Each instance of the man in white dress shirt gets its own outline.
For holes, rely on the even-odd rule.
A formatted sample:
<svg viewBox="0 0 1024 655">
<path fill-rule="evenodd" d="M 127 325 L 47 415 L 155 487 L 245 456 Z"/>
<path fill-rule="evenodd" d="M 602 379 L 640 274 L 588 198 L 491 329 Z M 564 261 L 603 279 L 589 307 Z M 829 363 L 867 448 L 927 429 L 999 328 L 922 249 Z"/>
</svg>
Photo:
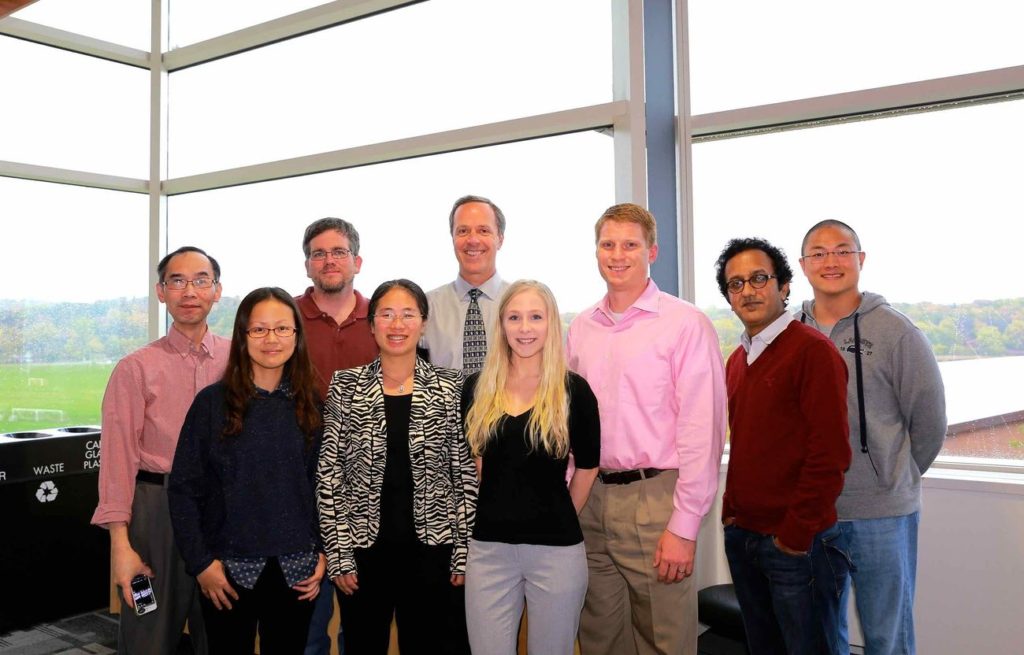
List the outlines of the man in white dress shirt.
<svg viewBox="0 0 1024 655">
<path fill-rule="evenodd" d="M 480 370 L 494 325 L 497 305 L 508 284 L 501 279 L 496 270 L 496 256 L 503 243 L 505 220 L 503 213 L 491 200 L 478 196 L 468 195 L 456 200 L 448 218 L 455 256 L 460 267 L 456 280 L 429 291 L 430 320 L 426 325 L 421 345 L 429 351 L 429 360 L 435 365 L 464 370 L 467 374 Z"/>
</svg>

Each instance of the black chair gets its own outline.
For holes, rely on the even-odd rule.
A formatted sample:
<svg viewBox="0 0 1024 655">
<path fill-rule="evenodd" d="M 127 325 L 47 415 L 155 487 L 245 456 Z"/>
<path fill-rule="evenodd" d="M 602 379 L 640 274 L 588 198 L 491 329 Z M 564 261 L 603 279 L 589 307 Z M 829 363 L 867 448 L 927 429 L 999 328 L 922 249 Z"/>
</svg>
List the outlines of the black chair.
<svg viewBox="0 0 1024 655">
<path fill-rule="evenodd" d="M 698 639 L 698 650 L 701 655 L 744 655 L 748 654 L 746 636 L 739 604 L 732 584 L 722 584 L 705 588 L 698 592 L 698 621 L 710 628 Z"/>
</svg>

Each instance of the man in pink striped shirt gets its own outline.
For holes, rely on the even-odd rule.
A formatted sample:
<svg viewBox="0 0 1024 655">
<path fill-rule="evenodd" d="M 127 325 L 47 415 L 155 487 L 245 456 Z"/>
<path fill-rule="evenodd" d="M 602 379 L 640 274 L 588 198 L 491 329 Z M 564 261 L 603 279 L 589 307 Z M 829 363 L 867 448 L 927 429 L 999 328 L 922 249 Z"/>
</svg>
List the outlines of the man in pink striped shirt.
<svg viewBox="0 0 1024 655">
<path fill-rule="evenodd" d="M 609 292 L 600 302 L 579 314 L 568 329 L 568 365 L 587 380 L 599 401 L 602 438 L 599 478 L 580 516 L 588 558 L 590 581 L 578 636 L 583 654 L 697 653 L 696 585 L 691 577 L 700 522 L 715 498 L 726 425 L 726 395 L 724 369 L 717 335 L 709 319 L 691 304 L 659 291 L 648 272 L 658 253 L 655 218 L 646 210 L 630 203 L 611 206 L 595 225 L 598 267 Z"/>
<path fill-rule="evenodd" d="M 197 654 L 207 653 L 195 579 L 189 576 L 174 545 L 166 494 L 166 483 L 184 418 L 198 391 L 221 378 L 226 367 L 230 341 L 210 333 L 206 318 L 221 295 L 219 263 L 200 249 L 187 245 L 165 256 L 158 265 L 156 292 L 174 321 L 165 336 L 124 357 L 114 369 L 103 397 L 99 503 L 91 522 L 110 531 L 112 575 L 124 598 L 119 630 L 119 653 L 165 655 L 175 654 L 187 618 Z M 142 616 L 136 615 L 130 587 L 131 578 L 142 573 L 151 577 L 158 609 Z"/>
</svg>

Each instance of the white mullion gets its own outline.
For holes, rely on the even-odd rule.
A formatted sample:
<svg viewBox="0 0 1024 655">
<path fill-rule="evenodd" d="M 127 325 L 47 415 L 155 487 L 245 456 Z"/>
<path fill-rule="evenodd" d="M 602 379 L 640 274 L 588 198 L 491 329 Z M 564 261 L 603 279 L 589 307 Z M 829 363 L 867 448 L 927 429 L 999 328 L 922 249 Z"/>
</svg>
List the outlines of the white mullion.
<svg viewBox="0 0 1024 655">
<path fill-rule="evenodd" d="M 147 193 L 148 186 L 146 180 L 140 179 L 108 175 L 76 170 L 36 165 L 18 162 L 0 161 L 0 177 L 8 177 L 36 181 L 47 182 L 94 188 L 137 193 Z"/>
<path fill-rule="evenodd" d="M 196 43 L 177 48 L 164 54 L 165 64 L 169 72 L 213 60 L 362 18 L 407 5 L 417 3 L 423 0 L 337 0 L 299 12 Z"/>
<path fill-rule="evenodd" d="M 148 68 L 148 52 L 102 40 L 19 19 L 13 17 L 9 17 L 0 21 L 0 34 L 32 42 L 141 68 Z"/>
<path fill-rule="evenodd" d="M 449 152 L 606 127 L 620 120 L 627 110 L 625 101 L 602 104 L 396 140 L 248 166 L 166 180 L 163 186 L 167 196 L 336 170 Z"/>
<path fill-rule="evenodd" d="M 731 135 L 742 136 L 744 132 L 810 126 L 817 122 L 884 114 L 895 111 L 920 111 L 937 108 L 945 104 L 970 101 L 990 101 L 1024 96 L 1024 65 L 889 86 L 698 115 L 692 118 L 693 138 L 714 136 L 727 137 Z"/>
<path fill-rule="evenodd" d="M 167 172 L 167 97 L 168 74 L 161 55 L 167 42 L 168 24 L 167 0 L 151 0 L 151 56 L 147 59 L 150 72 L 149 101 L 150 120 L 149 133 L 148 232 L 148 268 L 149 290 L 148 313 L 149 339 L 153 340 L 166 333 L 166 313 L 155 292 L 155 286 L 158 281 L 155 270 L 158 262 L 167 250 L 167 199 L 161 183 Z"/>
<path fill-rule="evenodd" d="M 695 302 L 695 269 L 694 226 L 692 188 L 692 120 L 690 110 L 688 11 L 688 0 L 676 0 L 675 15 L 677 118 L 676 126 L 677 164 L 678 247 L 679 257 L 678 278 L 680 298 Z"/>
<path fill-rule="evenodd" d="M 632 202 L 645 206 L 647 202 L 646 145 L 646 121 L 644 97 L 643 16 L 643 0 L 611 0 L 613 53 L 613 99 L 627 103 L 628 111 L 614 123 L 615 181 L 615 202 Z"/>
</svg>

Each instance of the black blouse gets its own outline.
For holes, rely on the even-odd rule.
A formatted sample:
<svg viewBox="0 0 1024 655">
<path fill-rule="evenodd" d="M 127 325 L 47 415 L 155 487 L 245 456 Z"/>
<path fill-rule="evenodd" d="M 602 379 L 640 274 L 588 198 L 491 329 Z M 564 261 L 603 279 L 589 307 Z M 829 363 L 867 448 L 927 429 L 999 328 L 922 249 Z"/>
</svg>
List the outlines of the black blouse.
<svg viewBox="0 0 1024 655">
<path fill-rule="evenodd" d="M 409 446 L 409 426 L 412 395 L 397 396 L 385 395 L 384 399 L 387 434 L 386 460 L 381 499 L 381 521 L 379 534 L 375 544 L 411 544 L 416 542 L 413 508 L 413 495 L 414 491 Z"/>
<path fill-rule="evenodd" d="M 498 426 L 497 434 L 485 447 L 473 538 L 479 541 L 495 541 L 503 543 L 566 546 L 580 543 L 583 539 L 566 481 L 568 457 L 555 458 L 541 450 L 531 452 L 526 429 L 532 409 L 517 416 L 505 416 Z M 567 381 L 570 405 L 569 420 L 570 447 L 576 468 L 590 469 L 599 466 L 600 448 L 600 426 L 597 401 L 588 384 L 582 377 L 570 372 Z M 478 375 L 474 374 L 467 379 L 463 389 L 462 406 L 464 420 L 472 404 Z"/>
</svg>

